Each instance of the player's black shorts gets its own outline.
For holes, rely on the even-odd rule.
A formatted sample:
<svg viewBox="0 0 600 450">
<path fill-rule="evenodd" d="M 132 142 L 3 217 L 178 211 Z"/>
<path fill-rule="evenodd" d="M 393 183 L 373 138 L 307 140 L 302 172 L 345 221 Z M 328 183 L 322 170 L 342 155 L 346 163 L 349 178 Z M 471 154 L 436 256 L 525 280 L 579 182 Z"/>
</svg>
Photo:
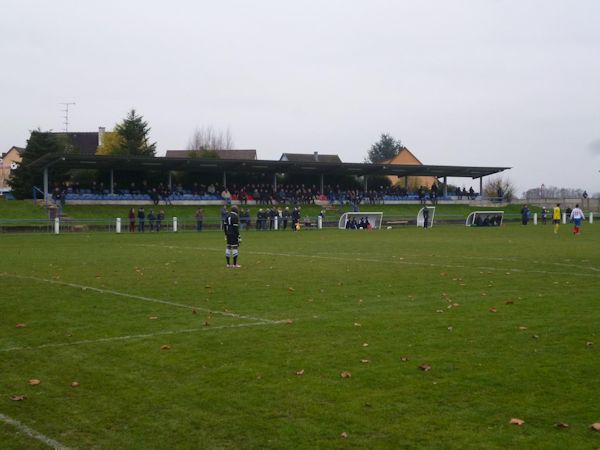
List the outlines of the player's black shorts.
<svg viewBox="0 0 600 450">
<path fill-rule="evenodd" d="M 226 238 L 228 247 L 229 246 L 238 246 L 239 244 L 239 236 L 233 235 L 227 235 Z"/>
</svg>

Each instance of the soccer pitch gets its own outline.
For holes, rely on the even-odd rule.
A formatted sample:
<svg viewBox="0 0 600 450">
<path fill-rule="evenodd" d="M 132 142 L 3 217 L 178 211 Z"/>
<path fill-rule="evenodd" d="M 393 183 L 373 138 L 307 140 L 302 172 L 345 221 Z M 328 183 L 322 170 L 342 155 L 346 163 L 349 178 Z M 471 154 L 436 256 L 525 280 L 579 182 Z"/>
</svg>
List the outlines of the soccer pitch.
<svg viewBox="0 0 600 450">
<path fill-rule="evenodd" d="M 241 269 L 225 269 L 223 233 L 2 235 L 0 323 L 0 447 L 5 448 L 189 448 L 593 448 L 600 446 L 600 434 L 589 427 L 600 420 L 598 405 L 600 262 L 600 227 L 586 224 L 581 236 L 573 236 L 568 225 L 553 235 L 552 227 L 510 224 L 495 229 L 445 225 L 426 230 L 411 227 L 372 231 L 245 232 L 240 250 Z M 508 424 L 512 417 L 525 420 L 522 426 Z"/>
</svg>

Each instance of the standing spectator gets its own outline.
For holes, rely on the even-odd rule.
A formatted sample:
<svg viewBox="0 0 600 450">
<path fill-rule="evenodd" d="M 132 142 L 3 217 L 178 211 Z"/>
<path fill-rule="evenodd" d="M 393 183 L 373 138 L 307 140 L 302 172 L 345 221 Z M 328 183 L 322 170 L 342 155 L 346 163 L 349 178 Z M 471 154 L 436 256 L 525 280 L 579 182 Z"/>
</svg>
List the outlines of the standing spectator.
<svg viewBox="0 0 600 450">
<path fill-rule="evenodd" d="M 547 208 L 543 206 L 541 214 L 542 220 L 542 224 L 544 224 L 544 226 L 547 222 L 547 220 L 549 212 Z"/>
<path fill-rule="evenodd" d="M 585 216 L 583 212 L 579 207 L 579 204 L 576 204 L 574 209 L 571 211 L 570 218 L 574 225 L 573 230 L 573 234 L 577 235 L 580 234 L 580 229 L 582 221 L 585 220 Z"/>
<path fill-rule="evenodd" d="M 155 220 L 156 218 L 154 214 L 153 210 L 152 208 L 149 212 L 147 217 L 148 219 L 150 230 L 151 232 L 154 231 L 155 225 Z"/>
<path fill-rule="evenodd" d="M 138 231 L 143 232 L 145 231 L 145 212 L 143 207 L 140 207 L 138 211 L 137 218 L 138 216 Z"/>
<path fill-rule="evenodd" d="M 527 204 L 525 204 L 521 210 L 521 214 L 522 222 L 523 225 L 528 225 L 528 223 L 530 215 L 530 211 Z"/>
<path fill-rule="evenodd" d="M 133 208 L 131 208 L 128 215 L 129 225 L 129 232 L 134 232 L 135 230 L 135 224 L 136 218 L 135 209 Z"/>
<path fill-rule="evenodd" d="M 285 208 L 282 213 L 283 230 L 286 230 L 288 222 L 290 215 L 289 207 L 285 207 Z"/>
<path fill-rule="evenodd" d="M 553 218 L 554 230 L 554 234 L 557 234 L 559 230 L 560 226 L 561 218 L 561 212 L 560 203 L 557 203 L 555 207 L 553 209 Z"/>
<path fill-rule="evenodd" d="M 159 232 L 161 228 L 162 221 L 163 221 L 165 216 L 163 210 L 160 210 L 156 218 L 156 231 Z"/>
<path fill-rule="evenodd" d="M 292 231 L 298 231 L 300 227 L 300 219 L 301 215 L 300 208 L 299 206 L 294 208 L 291 215 L 292 219 Z"/>
<path fill-rule="evenodd" d="M 429 225 L 429 209 L 425 206 L 423 209 L 423 225 L 424 229 L 427 229 Z"/>
<path fill-rule="evenodd" d="M 195 214 L 196 222 L 196 228 L 198 232 L 201 232 L 203 227 L 203 223 L 204 213 L 202 208 L 198 208 Z"/>
<path fill-rule="evenodd" d="M 238 268 L 242 267 L 237 262 L 238 257 L 239 239 L 239 224 L 238 209 L 235 205 L 231 207 L 231 211 L 227 216 L 224 222 L 224 231 L 226 238 L 226 248 L 225 252 L 226 262 L 226 267 L 231 268 L 231 267 Z M 233 257 L 233 264 L 231 264 L 231 257 Z"/>
</svg>

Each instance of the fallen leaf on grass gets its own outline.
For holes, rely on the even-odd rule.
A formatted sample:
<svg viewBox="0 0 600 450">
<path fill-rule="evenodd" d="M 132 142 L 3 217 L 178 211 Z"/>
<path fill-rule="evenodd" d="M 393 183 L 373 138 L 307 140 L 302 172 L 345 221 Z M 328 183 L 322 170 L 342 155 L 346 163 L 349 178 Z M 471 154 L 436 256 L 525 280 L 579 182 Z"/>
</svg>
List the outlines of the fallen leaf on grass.
<svg viewBox="0 0 600 450">
<path fill-rule="evenodd" d="M 26 324 L 22 323 L 17 323 L 16 326 L 16 328 L 25 328 L 26 326 Z"/>
<path fill-rule="evenodd" d="M 156 316 L 151 316 L 147 319 L 152 320 L 156 320 L 159 318 Z"/>
<path fill-rule="evenodd" d="M 341 377 L 346 379 L 347 378 L 351 378 L 352 376 L 351 372 L 347 371 L 342 371 L 340 374 Z"/>
<path fill-rule="evenodd" d="M 509 423 L 513 425 L 522 426 L 525 422 L 521 419 L 515 418 L 511 418 Z"/>
<path fill-rule="evenodd" d="M 512 300 L 506 300 L 505 303 L 506 305 L 510 305 L 514 304 L 514 301 Z"/>
<path fill-rule="evenodd" d="M 70 386 L 73 388 L 79 387 L 80 385 L 80 383 L 76 381 L 72 382 Z"/>
<path fill-rule="evenodd" d="M 452 306 L 455 307 L 460 307 L 460 304 L 458 303 L 453 303 Z"/>
<path fill-rule="evenodd" d="M 169 350 L 171 349 L 171 345 L 166 344 L 162 344 L 164 345 L 161 345 L 160 349 L 163 350 Z"/>
<path fill-rule="evenodd" d="M 192 314 L 195 315 L 197 314 L 197 310 L 196 309 L 192 309 Z"/>
<path fill-rule="evenodd" d="M 30 379 L 28 382 L 29 384 L 33 386 L 41 384 L 41 380 L 37 379 Z"/>
<path fill-rule="evenodd" d="M 363 326 L 359 323 L 355 322 L 354 325 L 356 327 L 360 327 Z"/>
<path fill-rule="evenodd" d="M 569 424 L 561 422 L 557 423 L 555 425 L 556 428 L 569 428 L 570 426 Z"/>
<path fill-rule="evenodd" d="M 423 364 L 419 366 L 418 365 L 418 370 L 419 369 L 426 372 L 431 370 L 432 366 L 428 364 Z"/>
<path fill-rule="evenodd" d="M 519 326 L 518 329 L 522 331 L 529 329 L 525 326 Z"/>
<path fill-rule="evenodd" d="M 496 311 L 498 310 L 494 307 L 493 307 L 489 309 L 489 312 L 494 313 L 498 312 Z"/>
<path fill-rule="evenodd" d="M 361 363 L 367 364 L 371 362 L 370 361 L 369 359 L 361 359 Z"/>
<path fill-rule="evenodd" d="M 204 324 L 204 326 L 210 326 L 210 323 L 207 321 L 205 321 Z"/>
<path fill-rule="evenodd" d="M 589 427 L 592 429 L 596 431 L 600 431 L 600 423 L 594 423 Z"/>
<path fill-rule="evenodd" d="M 288 291 L 290 292 L 294 292 L 296 290 L 292 287 L 288 287 Z"/>
<path fill-rule="evenodd" d="M 285 323 L 288 324 L 292 324 L 295 322 L 291 319 L 287 319 Z"/>
<path fill-rule="evenodd" d="M 303 376 L 305 372 L 305 370 L 303 369 L 300 370 L 295 372 L 296 375 L 299 376 Z"/>
<path fill-rule="evenodd" d="M 362 345 L 363 347 L 367 347 L 370 345 L 367 343 L 363 343 Z"/>
<path fill-rule="evenodd" d="M 205 285 L 205 289 L 210 289 L 213 287 L 210 285 Z"/>
<path fill-rule="evenodd" d="M 340 435 L 341 438 L 343 439 L 347 439 L 349 435 L 348 434 L 347 432 L 342 432 Z"/>
<path fill-rule="evenodd" d="M 410 360 L 409 359 L 407 356 L 402 356 L 401 359 L 402 362 L 406 362 Z"/>
<path fill-rule="evenodd" d="M 532 338 L 535 339 L 539 339 L 539 335 L 534 335 L 536 334 L 532 335 Z"/>
<path fill-rule="evenodd" d="M 26 399 L 26 396 L 22 395 L 15 395 L 10 397 L 10 399 L 13 401 L 22 401 Z"/>
<path fill-rule="evenodd" d="M 594 343 L 591 341 L 587 341 L 586 344 L 587 347 L 589 347 L 593 346 Z"/>
</svg>

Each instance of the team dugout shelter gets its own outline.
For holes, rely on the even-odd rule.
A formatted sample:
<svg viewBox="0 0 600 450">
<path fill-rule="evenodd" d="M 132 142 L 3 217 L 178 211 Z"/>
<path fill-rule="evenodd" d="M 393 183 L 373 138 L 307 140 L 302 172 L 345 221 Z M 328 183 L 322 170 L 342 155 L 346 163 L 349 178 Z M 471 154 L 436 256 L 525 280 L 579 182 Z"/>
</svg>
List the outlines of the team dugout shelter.
<svg viewBox="0 0 600 450">
<path fill-rule="evenodd" d="M 125 200 L 115 193 L 115 186 L 120 172 L 149 171 L 164 173 L 166 183 L 172 188 L 172 173 L 183 172 L 199 176 L 206 175 L 222 177 L 222 183 L 225 188 L 229 179 L 240 173 L 272 177 L 273 188 L 277 189 L 277 176 L 281 174 L 309 175 L 314 179 L 315 175 L 320 181 L 320 192 L 323 193 L 328 176 L 350 175 L 363 178 L 365 192 L 369 187 L 369 177 L 394 175 L 407 182 L 408 177 L 435 177 L 441 184 L 441 192 L 447 197 L 447 177 L 478 179 L 481 193 L 483 189 L 483 178 L 510 169 L 510 167 L 490 167 L 402 164 L 345 163 L 340 161 L 319 161 L 265 160 L 165 157 L 109 156 L 62 154 L 46 154 L 29 165 L 30 168 L 43 174 L 43 190 L 45 198 L 48 198 L 50 182 L 49 174 L 53 168 L 65 170 L 76 169 L 88 169 L 101 171 L 109 174 L 109 182 L 106 187 L 109 192 L 102 200 Z"/>
</svg>

